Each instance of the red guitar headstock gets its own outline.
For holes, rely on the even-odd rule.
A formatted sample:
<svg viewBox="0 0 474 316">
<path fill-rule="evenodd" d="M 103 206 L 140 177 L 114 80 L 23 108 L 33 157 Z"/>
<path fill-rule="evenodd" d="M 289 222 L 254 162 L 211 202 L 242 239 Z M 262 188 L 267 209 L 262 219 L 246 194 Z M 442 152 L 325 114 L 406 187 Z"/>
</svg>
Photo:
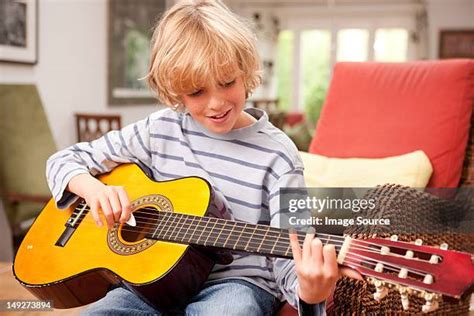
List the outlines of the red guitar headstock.
<svg viewBox="0 0 474 316">
<path fill-rule="evenodd" d="M 386 284 L 395 285 L 401 293 L 403 309 L 408 309 L 409 302 L 408 295 L 413 294 L 423 296 L 427 302 L 423 307 L 423 312 L 428 312 L 436 309 L 438 305 L 437 299 L 441 294 L 459 299 L 474 283 L 474 268 L 471 254 L 446 249 L 447 245 L 443 244 L 438 247 L 422 245 L 422 241 L 418 240 L 412 243 L 398 241 L 396 235 L 389 239 L 375 238 L 360 240 L 347 238 L 342 248 L 343 254 L 343 264 L 356 270 L 367 277 L 377 287 L 373 298 L 380 301 L 388 292 Z"/>
</svg>

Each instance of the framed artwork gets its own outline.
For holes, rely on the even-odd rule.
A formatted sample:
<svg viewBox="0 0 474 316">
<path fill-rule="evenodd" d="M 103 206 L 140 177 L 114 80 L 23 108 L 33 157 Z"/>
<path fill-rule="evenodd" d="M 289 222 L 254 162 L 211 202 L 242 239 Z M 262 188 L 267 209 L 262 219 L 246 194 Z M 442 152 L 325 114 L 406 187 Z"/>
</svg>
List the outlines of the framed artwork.
<svg viewBox="0 0 474 316">
<path fill-rule="evenodd" d="M 167 3 L 171 0 L 109 0 L 108 7 L 109 18 L 108 25 L 108 105 L 122 105 L 151 104 L 156 103 L 156 99 L 152 95 L 147 87 L 146 80 L 139 80 L 147 74 L 149 64 L 150 52 L 150 42 L 152 35 L 153 27 L 167 7 Z"/>
<path fill-rule="evenodd" d="M 474 58 L 474 28 L 469 30 L 443 30 L 440 32 L 439 51 L 439 58 L 443 59 L 448 58 Z"/>
<path fill-rule="evenodd" d="M 37 8 L 38 5 L 37 0 L 0 0 L 0 61 L 31 64 L 36 64 L 37 60 L 37 36 L 38 32 L 37 27 L 38 23 Z"/>
</svg>

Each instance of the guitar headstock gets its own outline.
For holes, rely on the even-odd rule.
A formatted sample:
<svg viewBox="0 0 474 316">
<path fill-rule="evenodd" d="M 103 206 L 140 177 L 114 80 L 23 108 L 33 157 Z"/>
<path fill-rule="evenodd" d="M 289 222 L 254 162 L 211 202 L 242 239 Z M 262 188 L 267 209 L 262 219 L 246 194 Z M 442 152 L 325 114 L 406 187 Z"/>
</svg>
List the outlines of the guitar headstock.
<svg viewBox="0 0 474 316">
<path fill-rule="evenodd" d="M 429 312 L 435 310 L 438 306 L 438 299 L 443 295 L 456 298 L 460 298 L 474 283 L 474 268 L 471 254 L 449 250 L 447 244 L 442 244 L 438 247 L 423 245 L 420 238 L 413 243 L 399 241 L 395 235 L 389 239 L 375 238 L 360 240 L 350 238 L 350 243 L 346 245 L 346 252 L 343 264 L 349 266 L 368 278 L 368 281 L 374 284 L 376 288 L 373 299 L 380 300 L 388 294 L 387 286 L 397 288 L 400 292 L 403 309 L 409 309 L 409 295 L 418 295 L 426 298 L 426 303 L 423 307 L 423 312 Z"/>
</svg>

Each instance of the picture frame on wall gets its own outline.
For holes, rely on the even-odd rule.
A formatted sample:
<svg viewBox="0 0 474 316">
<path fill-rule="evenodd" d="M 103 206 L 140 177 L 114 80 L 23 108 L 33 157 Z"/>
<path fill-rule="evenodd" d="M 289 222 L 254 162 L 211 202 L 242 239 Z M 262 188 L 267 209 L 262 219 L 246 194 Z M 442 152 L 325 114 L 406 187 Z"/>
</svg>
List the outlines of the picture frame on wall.
<svg viewBox="0 0 474 316">
<path fill-rule="evenodd" d="M 36 64 L 38 59 L 37 55 L 38 27 L 38 0 L 0 0 L 0 62 L 6 62 L 30 64 Z"/>
<path fill-rule="evenodd" d="M 156 104 L 157 102 L 148 88 L 146 80 L 140 79 L 147 75 L 151 50 L 150 43 L 154 26 L 163 12 L 171 5 L 172 0 L 109 0 L 108 7 L 108 105 L 127 105 Z"/>
<path fill-rule="evenodd" d="M 450 58 L 474 58 L 474 29 L 464 29 L 462 30 L 444 30 L 440 31 L 439 48 L 439 58 L 443 59 Z"/>
</svg>

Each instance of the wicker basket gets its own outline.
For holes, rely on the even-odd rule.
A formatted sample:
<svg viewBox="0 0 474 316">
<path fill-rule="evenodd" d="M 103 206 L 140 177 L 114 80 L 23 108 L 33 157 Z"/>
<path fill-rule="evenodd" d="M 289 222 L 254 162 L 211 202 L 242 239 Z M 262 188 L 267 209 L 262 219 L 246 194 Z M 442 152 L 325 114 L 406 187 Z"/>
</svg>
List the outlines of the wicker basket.
<svg viewBox="0 0 474 316">
<path fill-rule="evenodd" d="M 474 245 L 474 235 L 465 232 L 461 233 L 453 229 L 453 225 L 447 225 L 447 221 L 460 221 L 462 216 L 469 214 L 464 203 L 464 209 L 459 208 L 460 203 L 454 203 L 414 189 L 397 185 L 385 185 L 376 188 L 368 193 L 366 199 L 374 198 L 377 202 L 377 208 L 369 212 L 357 214 L 367 218 L 390 218 L 391 226 L 351 226 L 344 233 L 358 239 L 366 239 L 375 234 L 380 238 L 389 237 L 397 230 L 399 241 L 413 241 L 420 237 L 425 245 L 439 245 L 446 242 L 450 248 L 473 253 Z M 359 281 L 347 278 L 343 278 L 338 281 L 334 295 L 334 299 L 328 311 L 328 315 L 384 315 L 388 314 L 399 315 L 407 315 L 420 314 L 425 300 L 419 297 L 410 297 L 409 310 L 403 311 L 399 292 L 394 289 L 389 289 L 389 294 L 379 302 L 373 299 L 374 286 L 363 281 Z M 438 309 L 429 315 L 467 315 L 469 311 L 469 305 L 470 295 L 466 295 L 460 300 L 442 300 Z"/>
</svg>

